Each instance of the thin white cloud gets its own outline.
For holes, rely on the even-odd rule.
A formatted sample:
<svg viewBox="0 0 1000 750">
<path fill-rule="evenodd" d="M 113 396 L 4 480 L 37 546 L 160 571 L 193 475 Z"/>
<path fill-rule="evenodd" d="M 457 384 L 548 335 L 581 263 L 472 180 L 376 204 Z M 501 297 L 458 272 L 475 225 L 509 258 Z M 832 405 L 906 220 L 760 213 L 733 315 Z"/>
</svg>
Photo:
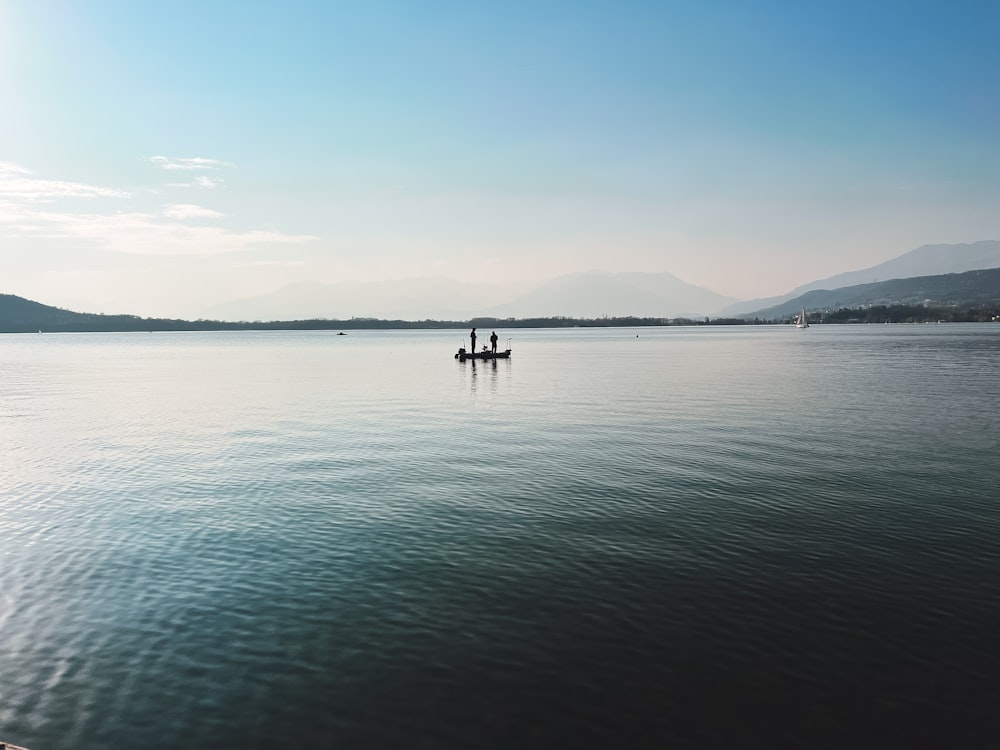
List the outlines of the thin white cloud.
<svg viewBox="0 0 1000 750">
<path fill-rule="evenodd" d="M 241 265 L 249 267 L 299 267 L 305 265 L 305 261 L 301 259 L 296 259 L 294 260 L 260 260 L 247 263 Z"/>
<path fill-rule="evenodd" d="M 0 224 L 6 225 L 9 235 L 25 238 L 62 238 L 85 242 L 95 247 L 126 254 L 176 256 L 213 255 L 240 252 L 255 246 L 270 244 L 301 244 L 319 239 L 310 235 L 293 235 L 267 230 L 235 230 L 219 227 L 194 226 L 177 222 L 175 217 L 139 212 L 122 212 L 108 215 L 50 212 L 0 203 Z"/>
<path fill-rule="evenodd" d="M 191 204 L 174 204 L 164 208 L 162 212 L 163 216 L 174 219 L 182 220 L 196 218 L 215 219 L 220 218 L 224 215 L 218 211 Z"/>
<path fill-rule="evenodd" d="M 207 189 L 214 189 L 224 184 L 223 178 L 204 176 L 206 175 L 200 175 L 195 177 L 192 184 L 195 186 Z"/>
<path fill-rule="evenodd" d="M 43 179 L 32 176 L 32 172 L 16 164 L 8 162 L 0 162 L 0 198 L 30 202 L 46 202 L 58 199 L 81 197 L 85 198 L 104 197 L 124 198 L 131 197 L 129 193 L 117 189 L 68 181 Z"/>
<path fill-rule="evenodd" d="M 79 197 L 104 197 L 129 198 L 131 194 L 118 190 L 72 182 L 34 178 L 29 170 L 12 163 L 0 162 L 0 236 L 37 240 L 62 239 L 119 253 L 168 256 L 205 255 L 240 252 L 256 246 L 272 244 L 299 244 L 317 240 L 315 236 L 286 234 L 276 231 L 252 229 L 242 230 L 224 227 L 186 224 L 189 219 L 223 219 L 221 212 L 198 205 L 185 203 L 167 205 L 156 212 L 121 211 L 114 213 L 67 211 L 50 205 L 60 198 Z"/>
<path fill-rule="evenodd" d="M 166 183 L 164 187 L 173 188 L 181 188 L 186 189 L 193 188 L 214 189 L 225 186 L 225 182 L 222 178 L 216 177 L 210 177 L 202 175 L 194 178 L 191 182 L 177 183 Z"/>
<path fill-rule="evenodd" d="M 31 171 L 17 164 L 10 162 L 4 162 L 0 161 L 0 176 L 4 173 L 17 174 L 31 174 Z"/>
<path fill-rule="evenodd" d="M 147 159 L 165 170 L 173 172 L 215 171 L 220 169 L 234 166 L 233 164 L 219 160 L 201 157 L 177 158 L 162 156 L 154 156 Z M 192 188 L 215 189 L 224 185 L 224 178 L 214 175 L 199 174 L 193 177 L 190 182 L 174 183 L 168 183 L 166 187 L 179 188 Z"/>
<path fill-rule="evenodd" d="M 151 156 L 148 160 L 166 170 L 173 171 L 186 171 L 215 170 L 224 167 L 230 167 L 234 166 L 230 163 L 219 160 L 201 157 L 180 158 L 161 156 Z"/>
</svg>

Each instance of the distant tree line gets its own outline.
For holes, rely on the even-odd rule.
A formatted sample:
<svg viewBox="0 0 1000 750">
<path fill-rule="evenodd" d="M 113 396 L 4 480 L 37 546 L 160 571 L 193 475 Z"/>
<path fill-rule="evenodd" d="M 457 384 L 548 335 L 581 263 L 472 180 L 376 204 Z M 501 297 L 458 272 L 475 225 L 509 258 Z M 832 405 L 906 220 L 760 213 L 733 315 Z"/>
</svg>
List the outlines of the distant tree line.
<svg viewBox="0 0 1000 750">
<path fill-rule="evenodd" d="M 843 308 L 820 315 L 822 322 L 833 323 L 902 323 L 949 322 L 986 322 L 1000 320 L 1000 303 L 963 308 L 928 305 L 876 305 L 860 308 Z"/>
<path fill-rule="evenodd" d="M 119 332 L 291 330 L 459 329 L 473 326 L 482 329 L 678 326 L 778 324 L 792 321 L 788 316 L 774 319 L 714 318 L 607 316 L 596 318 L 549 317 L 517 318 L 480 317 L 469 320 L 385 320 L 358 316 L 347 320 L 323 319 L 239 322 L 150 318 L 128 315 L 109 315 L 71 312 L 9 295 L 0 295 L 0 332 L 13 333 L 42 331 L 47 332 Z M 809 323 L 878 323 L 973 322 L 1000 320 L 1000 302 L 965 307 L 933 305 L 877 305 L 808 313 Z"/>
<path fill-rule="evenodd" d="M 145 318 L 129 315 L 69 314 L 0 321 L 0 331 L 9 332 L 127 332 L 277 330 L 319 330 L 450 329 L 471 327 L 486 328 L 542 328 L 662 326 L 670 324 L 667 318 L 613 317 L 590 319 L 562 317 L 514 319 L 476 318 L 469 320 L 434 320 L 428 319 L 417 321 L 369 318 L 333 319 L 315 319 L 284 321 L 247 321 L 235 322 L 198 319 L 193 321 L 177 319 Z"/>
</svg>

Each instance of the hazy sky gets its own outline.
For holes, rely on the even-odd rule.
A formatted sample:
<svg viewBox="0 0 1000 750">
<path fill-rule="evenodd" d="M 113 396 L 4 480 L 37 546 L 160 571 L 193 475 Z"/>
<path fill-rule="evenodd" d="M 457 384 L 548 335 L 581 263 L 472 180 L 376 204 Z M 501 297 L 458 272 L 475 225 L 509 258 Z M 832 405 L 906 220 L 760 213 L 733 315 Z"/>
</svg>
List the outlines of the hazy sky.
<svg viewBox="0 0 1000 750">
<path fill-rule="evenodd" d="M 783 293 L 801 283 L 878 263 L 923 244 L 1000 239 L 1000 2 L 826 1 L 528 2 L 161 0 L 0 0 L 0 291 L 86 311 L 193 316 L 212 303 L 266 292 L 296 280 L 338 281 L 440 275 L 475 281 L 533 280 L 581 270 L 672 272 L 688 282 L 741 298 Z"/>
</svg>

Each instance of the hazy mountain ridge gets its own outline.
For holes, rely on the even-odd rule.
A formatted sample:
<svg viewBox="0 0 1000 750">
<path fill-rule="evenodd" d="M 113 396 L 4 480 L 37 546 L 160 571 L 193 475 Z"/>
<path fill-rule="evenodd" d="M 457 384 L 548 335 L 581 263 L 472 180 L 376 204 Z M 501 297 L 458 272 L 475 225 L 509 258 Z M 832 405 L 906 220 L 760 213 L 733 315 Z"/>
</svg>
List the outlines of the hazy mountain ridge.
<svg viewBox="0 0 1000 750">
<path fill-rule="evenodd" d="M 338 319 L 344 320 L 356 317 L 374 317 L 384 319 L 408 319 L 465 320 L 480 314 L 484 305 L 492 305 L 521 290 L 520 285 L 499 285 L 468 283 L 444 277 L 431 277 L 419 279 L 402 279 L 370 282 L 348 281 L 333 283 L 303 282 L 287 285 L 268 294 L 214 305 L 203 312 L 206 318 L 234 321 L 275 320 Z"/>
<path fill-rule="evenodd" d="M 417 321 L 387 318 L 360 317 L 343 320 L 320 318 L 293 320 L 253 321 L 190 320 L 163 318 L 145 318 L 126 314 L 80 313 L 44 304 L 13 295 L 0 294 L 0 333 L 63 333 L 158 332 L 281 331 L 345 331 L 423 329 L 466 329 L 470 324 L 484 326 L 495 323 L 493 317 L 453 320 L 422 319 Z M 663 325 L 665 319 L 660 317 L 619 316 L 588 319 L 555 316 L 546 318 L 519 318 L 500 321 L 505 328 L 523 328 L 593 326 L 601 327 Z"/>
<path fill-rule="evenodd" d="M 734 317 L 774 319 L 790 315 L 803 306 L 810 310 L 901 304 L 971 305 L 995 302 L 1000 295 L 1000 241 L 984 241 L 962 245 L 927 245 L 869 269 L 837 275 L 831 280 L 874 277 L 891 269 L 991 263 L 990 267 L 836 287 L 821 288 L 822 281 L 812 282 L 783 297 L 732 305 L 732 299 L 686 283 L 670 273 L 616 273 L 593 271 L 560 276 L 534 286 L 470 284 L 446 278 L 329 284 L 306 282 L 290 285 L 269 295 L 219 305 L 198 322 L 175 319 L 77 313 L 8 295 L 0 295 L 0 331 L 19 332 L 38 330 L 205 330 L 205 323 L 220 323 L 219 328 L 247 328 L 246 321 L 267 321 L 263 328 L 277 328 L 282 321 L 349 321 L 352 317 L 384 321 L 466 321 L 476 318 L 621 318 Z M 727 311 L 744 310 L 738 315 Z"/>
<path fill-rule="evenodd" d="M 214 330 L 323 330 L 396 327 L 404 328 L 465 326 L 470 318 L 412 321 L 385 318 L 349 320 L 318 319 L 278 320 L 257 323 L 207 320 L 191 321 L 187 320 L 72 312 L 11 295 L 0 294 L 0 333 L 47 332 L 177 331 Z M 749 316 L 769 320 L 788 318 L 804 306 L 809 311 L 833 312 L 843 308 L 858 309 L 879 306 L 910 305 L 935 307 L 972 308 L 980 307 L 1000 309 L 1000 268 L 934 276 L 899 279 L 832 290 L 813 290 L 779 305 L 757 311 Z M 524 316 L 518 319 L 528 326 L 555 325 L 586 318 L 561 316 Z M 636 316 L 628 325 L 660 324 L 661 316 Z M 591 322 L 609 325 L 625 325 L 615 322 L 620 316 L 610 316 L 601 322 L 597 315 Z"/>
<path fill-rule="evenodd" d="M 591 271 L 564 275 L 533 285 L 472 284 L 442 277 L 372 282 L 345 281 L 332 284 L 305 282 L 289 285 L 266 295 L 220 304 L 204 310 L 204 318 L 227 320 L 296 320 L 318 318 L 341 319 L 364 317 L 416 320 L 428 319 L 463 320 L 475 317 L 573 317 L 586 318 L 610 316 L 662 317 L 704 315 L 731 303 L 734 299 L 687 283 L 669 273 L 618 273 Z"/>
<path fill-rule="evenodd" d="M 883 263 L 811 282 L 780 296 L 739 302 L 705 288 L 689 284 L 670 273 L 609 272 L 596 270 L 567 274 L 533 284 L 494 284 L 470 283 L 446 277 L 415 278 L 368 282 L 345 281 L 335 283 L 299 282 L 260 296 L 227 302 L 205 309 L 204 318 L 233 321 L 373 318 L 413 320 L 462 320 L 486 316 L 502 318 L 631 316 L 646 317 L 740 317 L 775 308 L 812 290 L 830 290 L 888 279 L 938 275 L 1000 266 L 1000 241 L 988 240 L 973 243 L 924 245 Z"/>
<path fill-rule="evenodd" d="M 669 273 L 648 274 L 640 273 L 614 273 L 599 271 L 590 271 L 557 277 L 518 297 L 509 303 L 489 308 L 484 314 L 496 317 L 542 317 L 563 316 L 583 318 L 629 315 L 641 317 L 668 317 L 702 315 L 729 303 L 733 299 L 690 284 Z"/>
<path fill-rule="evenodd" d="M 787 317 L 796 313 L 803 307 L 808 311 L 832 311 L 843 308 L 859 308 L 880 305 L 966 306 L 971 305 L 1000 304 L 1000 267 L 971 271 L 891 280 L 832 289 L 812 290 L 777 305 L 754 311 L 742 317 L 757 317 L 764 319 Z"/>
<path fill-rule="evenodd" d="M 1000 267 L 1000 241 L 986 240 L 970 243 L 924 245 L 887 261 L 864 269 L 846 272 L 802 285 L 785 294 L 774 297 L 754 299 L 736 303 L 720 311 L 721 315 L 753 315 L 766 310 L 779 309 L 784 302 L 802 297 L 807 292 L 815 290 L 831 290 L 877 282 L 879 278 L 887 280 L 939 275 Z"/>
</svg>

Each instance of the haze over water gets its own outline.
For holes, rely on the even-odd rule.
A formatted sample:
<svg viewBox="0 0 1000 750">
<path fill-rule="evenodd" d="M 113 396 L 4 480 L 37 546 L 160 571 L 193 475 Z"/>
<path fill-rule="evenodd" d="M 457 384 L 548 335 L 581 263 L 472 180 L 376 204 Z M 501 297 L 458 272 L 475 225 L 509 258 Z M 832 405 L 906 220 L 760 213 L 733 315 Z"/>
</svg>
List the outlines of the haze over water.
<svg viewBox="0 0 1000 750">
<path fill-rule="evenodd" d="M 995 740 L 1000 609 L 1000 374 L 1000 325 L 644 328 L 497 331 L 513 337 L 510 361 L 459 363 L 452 358 L 466 331 L 0 335 L 0 740 L 44 748 L 393 747 L 714 746 L 811 747 L 884 746 L 893 741 L 979 748 Z"/>
</svg>

